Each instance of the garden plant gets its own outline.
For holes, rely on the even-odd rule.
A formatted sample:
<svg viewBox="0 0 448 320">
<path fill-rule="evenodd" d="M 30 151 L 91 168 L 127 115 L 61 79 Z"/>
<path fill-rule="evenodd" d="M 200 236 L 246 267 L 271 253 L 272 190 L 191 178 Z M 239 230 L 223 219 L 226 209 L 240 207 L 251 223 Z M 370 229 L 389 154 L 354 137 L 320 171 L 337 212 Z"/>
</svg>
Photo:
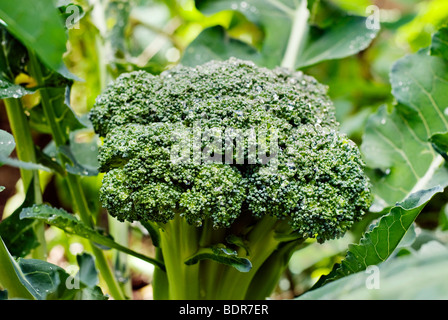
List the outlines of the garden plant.
<svg viewBox="0 0 448 320">
<path fill-rule="evenodd" d="M 448 184 L 448 6 L 444 0 L 410 1 L 270 0 L 220 1 L 206 0 L 78 0 L 1 1 L 0 7 L 0 300 L 179 300 L 448 299 L 448 209 L 445 188 Z"/>
</svg>

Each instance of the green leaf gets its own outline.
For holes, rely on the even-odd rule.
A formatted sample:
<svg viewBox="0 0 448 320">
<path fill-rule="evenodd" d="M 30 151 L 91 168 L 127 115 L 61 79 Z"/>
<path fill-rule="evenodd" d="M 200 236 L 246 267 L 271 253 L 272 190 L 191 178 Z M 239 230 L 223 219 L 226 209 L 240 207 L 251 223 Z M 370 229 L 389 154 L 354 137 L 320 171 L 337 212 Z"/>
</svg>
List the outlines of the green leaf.
<svg viewBox="0 0 448 320">
<path fill-rule="evenodd" d="M 101 290 L 97 285 L 97 273 L 93 264 L 93 258 L 86 253 L 81 256 L 77 255 L 77 260 L 79 264 L 79 272 L 75 275 L 68 274 L 63 268 L 45 261 L 34 259 L 19 259 L 18 264 L 24 276 L 28 282 L 34 289 L 37 299 L 42 300 L 88 300 L 92 299 L 99 300 L 104 300 L 108 298 L 102 294 Z M 92 281 L 96 279 L 96 282 Z"/>
<path fill-rule="evenodd" d="M 231 266 L 241 272 L 248 272 L 251 270 L 252 266 L 251 262 L 248 259 L 239 257 L 237 256 L 237 252 L 224 246 L 217 245 L 210 248 L 203 248 L 199 249 L 197 253 L 192 256 L 185 261 L 185 265 L 192 265 L 197 263 L 202 260 L 206 259 L 215 261 L 222 264 Z"/>
<path fill-rule="evenodd" d="M 430 50 L 431 50 L 431 55 L 441 57 L 448 61 L 448 27 L 444 27 L 446 28 L 441 28 L 439 31 L 434 34 L 432 38 L 432 42 Z"/>
<path fill-rule="evenodd" d="M 15 167 L 32 170 L 36 170 L 51 171 L 48 168 L 40 164 L 30 162 L 26 162 L 16 159 L 8 157 L 12 152 L 16 146 L 14 138 L 11 134 L 3 130 L 0 130 L 0 165 L 9 165 Z"/>
<path fill-rule="evenodd" d="M 103 235 L 98 231 L 91 228 L 86 225 L 79 220 L 74 215 L 70 214 L 64 210 L 51 207 L 47 205 L 34 205 L 31 207 L 25 208 L 21 211 L 20 216 L 21 219 L 36 219 L 45 221 L 48 224 L 64 230 L 67 234 L 74 234 L 89 240 L 101 246 L 116 249 L 123 252 L 143 260 L 154 265 L 164 269 L 164 265 L 159 261 L 136 252 L 115 242 L 111 237 Z"/>
<path fill-rule="evenodd" d="M 9 81 L 10 83 L 14 83 L 15 77 L 19 74 L 25 71 L 25 65 L 28 59 L 28 54 L 27 50 L 20 41 L 17 40 L 7 29 L 4 25 L 0 23 L 0 49 L 0 78 Z"/>
<path fill-rule="evenodd" d="M 20 220 L 20 213 L 22 209 L 33 205 L 35 201 L 34 183 L 31 182 L 25 196 L 23 203 L 9 216 L 0 223 L 0 234 L 4 241 L 6 246 L 9 248 L 11 254 L 15 257 L 23 257 L 29 254 L 31 250 L 39 246 L 38 240 L 34 230 L 35 221 L 31 220 Z"/>
<path fill-rule="evenodd" d="M 53 102 L 55 107 L 54 109 L 55 113 L 56 121 L 59 122 L 63 132 L 67 134 L 68 132 L 78 130 L 86 127 L 80 122 L 77 116 L 74 112 L 65 102 L 65 94 L 64 89 L 54 89 L 51 93 L 54 98 Z M 45 115 L 41 104 L 38 105 L 29 110 L 30 115 L 29 118 L 31 127 L 35 129 L 40 132 L 50 134 L 51 130 Z"/>
<path fill-rule="evenodd" d="M 436 193 L 444 192 L 440 186 L 435 188 L 414 193 L 404 201 L 391 209 L 389 213 L 383 216 L 376 225 L 370 231 L 366 232 L 358 244 L 350 245 L 345 258 L 341 263 L 335 266 L 329 274 L 321 278 L 315 286 L 315 288 L 320 287 L 328 283 L 352 274 L 365 270 L 370 266 L 379 264 L 387 260 L 398 246 L 408 230 L 415 220 L 421 211 Z"/>
<path fill-rule="evenodd" d="M 25 64 L 28 57 L 26 48 L 10 34 L 4 26 L 0 23 L 0 99 L 11 98 L 18 98 L 33 92 L 33 91 L 27 89 L 21 85 L 15 83 L 15 79 L 18 74 L 25 71 Z"/>
<path fill-rule="evenodd" d="M 246 43 L 236 39 L 229 37 L 224 28 L 220 26 L 215 26 L 204 30 L 187 48 L 181 60 L 181 64 L 188 66 L 194 66 L 202 64 L 204 61 L 219 60 L 226 60 L 232 57 L 237 57 L 241 59 L 254 61 L 260 59 L 260 55 L 257 50 Z"/>
<path fill-rule="evenodd" d="M 65 297 L 66 299 L 70 299 L 74 293 L 69 291 L 65 285 L 65 282 L 69 275 L 60 267 L 42 260 L 36 259 L 18 259 L 18 264 L 23 274 L 28 282 L 33 287 L 35 296 L 39 300 L 44 300 L 52 296 L 55 300 L 54 296 Z"/>
<path fill-rule="evenodd" d="M 99 165 L 98 160 L 98 147 L 100 143 L 98 135 L 93 134 L 92 130 L 85 130 L 81 129 L 69 132 L 69 140 L 67 145 L 56 148 L 54 141 L 50 142 L 43 151 L 48 158 L 47 159 L 53 159 L 58 162 L 59 165 L 62 170 L 78 175 L 85 176 L 98 176 L 98 169 Z M 60 163 L 59 154 L 61 154 L 72 164 L 66 164 L 64 170 Z"/>
<path fill-rule="evenodd" d="M 66 69 L 62 59 L 63 54 L 66 52 L 66 43 L 67 39 L 64 27 L 59 13 L 52 0 L 42 0 L 38 1 L 30 0 L 21 0 L 19 1 L 4 1 L 0 2 L 0 18 L 6 23 L 8 30 L 28 48 L 32 48 L 46 65 L 55 71 L 65 73 Z"/>
<path fill-rule="evenodd" d="M 303 51 L 298 57 L 296 64 L 296 68 L 301 68 L 313 65 L 324 61 L 344 58 L 355 54 L 367 48 L 370 44 L 372 40 L 376 37 L 379 30 L 375 29 L 370 29 L 366 27 L 366 18 L 357 16 L 348 16 L 341 19 L 331 26 L 321 30 L 316 27 L 312 27 L 310 39 Z"/>
<path fill-rule="evenodd" d="M 12 158 L 8 158 L 2 157 L 0 155 L 0 163 L 6 165 L 12 166 L 13 167 L 25 169 L 30 170 L 40 170 L 48 172 L 51 172 L 51 169 L 48 168 L 41 164 L 31 162 L 27 162 Z"/>
<path fill-rule="evenodd" d="M 232 55 L 241 59 L 249 58 L 257 64 L 272 68 L 280 65 L 290 42 L 298 40 L 300 49 L 294 63 L 295 68 L 303 68 L 327 60 L 344 58 L 365 49 L 376 36 L 378 30 L 368 29 L 365 17 L 351 16 L 346 15 L 341 19 L 322 29 L 317 26 L 313 26 L 310 21 L 304 24 L 304 34 L 295 34 L 290 38 L 291 33 L 296 23 L 308 14 L 299 11 L 308 10 L 302 7 L 300 1 L 280 0 L 265 1 L 261 0 L 246 0 L 242 1 L 226 0 L 211 1 L 207 0 L 195 0 L 196 6 L 203 14 L 210 15 L 225 10 L 232 10 L 240 12 L 249 20 L 257 25 L 263 31 L 265 35 L 260 52 L 260 56 L 254 54 L 248 56 L 247 51 L 251 46 L 242 44 L 230 46 L 225 56 Z M 222 59 L 219 48 L 223 48 L 224 44 L 218 44 L 218 38 L 208 42 L 209 46 L 203 58 L 208 59 L 213 57 Z M 188 51 L 191 47 L 193 53 L 198 54 L 203 46 L 196 48 L 197 43 L 193 42 L 186 52 L 186 61 L 194 61 Z M 223 40 L 229 36 L 221 36 Z M 232 54 L 232 49 L 238 49 Z M 239 57 L 238 54 L 244 54 L 243 57 Z"/>
<path fill-rule="evenodd" d="M 0 157 L 8 157 L 13 151 L 15 147 L 15 141 L 13 135 L 5 131 L 0 129 Z"/>
<path fill-rule="evenodd" d="M 448 263 L 448 252 L 445 248 L 437 250 L 421 250 L 416 254 L 406 256 L 391 260 L 381 264 L 377 268 L 357 273 L 330 283 L 320 288 L 308 292 L 299 297 L 298 300 L 373 300 L 377 299 L 382 300 L 442 300 L 448 298 L 448 277 L 446 277 L 446 267 Z"/>
<path fill-rule="evenodd" d="M 444 159 L 434 149 L 430 140 L 433 135 L 448 132 L 448 119 L 447 115 L 448 97 L 448 63 L 440 57 L 429 55 L 429 50 L 425 49 L 397 61 L 392 68 L 390 76 L 392 87 L 392 92 L 398 102 L 390 112 L 384 106 L 368 119 L 361 147 L 367 166 L 377 170 L 378 174 L 372 176 L 375 201 L 372 211 L 380 211 L 406 199 L 411 194 L 419 190 L 426 189 L 439 185 L 443 187 L 448 184 L 448 171 L 444 165 Z"/>
<path fill-rule="evenodd" d="M 33 296 L 34 291 L 28 282 L 17 263 L 11 255 L 8 250 L 0 235 L 0 282 L 3 288 L 7 289 L 9 298 L 35 299 L 34 294 Z"/>
<path fill-rule="evenodd" d="M 71 148 L 67 146 L 62 146 L 58 148 L 59 152 L 69 159 L 71 161 L 72 165 L 66 164 L 66 170 L 70 173 L 78 175 L 91 176 L 95 176 L 99 174 L 97 167 L 93 167 L 79 163 L 77 159 L 73 153 Z"/>
<path fill-rule="evenodd" d="M 77 261 L 80 268 L 78 274 L 80 281 L 87 285 L 89 287 L 93 287 L 97 285 L 98 285 L 99 281 L 98 277 L 98 273 L 96 269 L 94 259 L 91 255 L 86 253 L 82 253 L 82 254 L 77 255 Z"/>
<path fill-rule="evenodd" d="M 17 85 L 6 80 L 0 77 L 0 99 L 11 98 L 19 98 L 28 94 L 34 93 L 30 90 L 28 90 L 21 86 L 22 85 Z"/>
</svg>

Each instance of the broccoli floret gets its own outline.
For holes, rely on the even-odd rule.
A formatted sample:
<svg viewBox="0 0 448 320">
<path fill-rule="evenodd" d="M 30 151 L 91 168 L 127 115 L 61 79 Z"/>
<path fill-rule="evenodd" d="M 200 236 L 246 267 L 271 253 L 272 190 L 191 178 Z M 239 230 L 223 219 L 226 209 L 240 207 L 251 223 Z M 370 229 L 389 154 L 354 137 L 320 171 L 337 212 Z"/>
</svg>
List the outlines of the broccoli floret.
<svg viewBox="0 0 448 320">
<path fill-rule="evenodd" d="M 255 297 L 250 289 L 257 273 L 270 267 L 269 257 L 287 244 L 300 243 L 309 238 L 316 238 L 319 242 L 340 237 L 368 210 L 371 201 L 370 186 L 358 148 L 345 136 L 339 133 L 333 105 L 326 93 L 327 88 L 301 72 L 292 72 L 279 68 L 272 70 L 259 67 L 251 62 L 232 58 L 226 61 L 214 61 L 193 68 L 179 65 L 157 76 L 141 71 L 123 74 L 99 96 L 89 116 L 95 131 L 105 139 L 99 155 L 100 169 L 105 174 L 100 192 L 102 202 L 110 214 L 122 221 L 139 221 L 160 230 L 160 247 L 166 266 L 166 276 L 171 288 L 161 298 L 251 298 L 269 294 L 269 288 Z M 253 267 L 249 272 L 238 274 L 225 257 L 218 255 L 217 245 L 233 251 L 239 257 L 249 258 Z M 217 256 L 214 262 L 200 260 L 195 266 L 184 263 L 196 253 L 203 253 L 208 246 Z M 212 278 L 218 268 L 216 261 L 226 263 L 226 268 L 221 267 L 222 284 Z"/>
</svg>

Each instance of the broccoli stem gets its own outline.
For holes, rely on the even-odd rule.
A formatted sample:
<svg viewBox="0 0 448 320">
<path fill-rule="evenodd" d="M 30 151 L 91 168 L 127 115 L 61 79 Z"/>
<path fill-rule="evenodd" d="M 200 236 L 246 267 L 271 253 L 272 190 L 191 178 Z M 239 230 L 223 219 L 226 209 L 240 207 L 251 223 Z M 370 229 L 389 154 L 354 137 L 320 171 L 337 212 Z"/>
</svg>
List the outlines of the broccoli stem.
<svg viewBox="0 0 448 320">
<path fill-rule="evenodd" d="M 224 269 L 229 267 L 215 261 L 209 260 L 204 260 L 199 262 L 200 270 L 199 276 L 200 286 L 200 299 L 215 299 L 216 289 Z M 199 243 L 202 248 L 210 247 L 217 244 L 224 243 L 227 229 L 223 228 L 215 229 L 210 219 L 206 219 L 203 224 L 201 231 L 200 241 Z"/>
<path fill-rule="evenodd" d="M 275 226 L 279 223 L 276 218 L 269 216 L 265 216 L 260 220 L 250 232 L 247 237 L 250 255 L 249 258 L 252 264 L 252 268 L 248 273 L 243 273 L 233 268 L 226 268 L 220 282 L 221 286 L 215 289 L 217 294 L 217 299 L 233 299 L 240 300 L 244 299 L 254 277 L 258 270 L 262 265 L 276 249 L 280 242 L 274 237 L 275 233 Z M 245 255 L 247 251 L 243 248 L 240 248 L 238 254 L 241 255 Z"/>
<path fill-rule="evenodd" d="M 288 265 L 292 254 L 298 249 L 298 246 L 303 243 L 304 239 L 301 239 L 280 244 L 279 248 L 267 259 L 259 269 L 252 280 L 245 297 L 246 300 L 263 300 L 271 295 Z"/>
<path fill-rule="evenodd" d="M 153 272 L 153 278 L 152 282 L 153 290 L 153 299 L 158 300 L 169 300 L 169 285 L 166 271 L 165 271 L 160 268 L 155 268 Z M 160 247 L 155 247 L 155 256 L 157 260 L 164 262 L 163 253 Z"/>
<path fill-rule="evenodd" d="M 199 239 L 198 228 L 189 224 L 177 213 L 175 218 L 169 222 L 163 225 L 163 228 L 160 233 L 160 242 L 164 260 L 169 287 L 169 298 L 173 300 L 179 300 L 184 299 L 195 300 L 199 299 L 199 264 L 187 265 L 183 262 L 196 252 L 198 248 Z"/>
</svg>

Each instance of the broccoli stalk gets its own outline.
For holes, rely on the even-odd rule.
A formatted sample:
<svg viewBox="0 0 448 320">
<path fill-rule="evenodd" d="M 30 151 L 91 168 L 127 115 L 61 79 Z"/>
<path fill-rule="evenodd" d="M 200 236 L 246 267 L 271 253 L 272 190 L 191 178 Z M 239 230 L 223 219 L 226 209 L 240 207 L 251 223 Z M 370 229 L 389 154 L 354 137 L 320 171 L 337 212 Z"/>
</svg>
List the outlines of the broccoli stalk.
<svg viewBox="0 0 448 320">
<path fill-rule="evenodd" d="M 157 76 L 141 71 L 123 74 L 100 95 L 90 113 L 90 119 L 96 132 L 105 139 L 99 154 L 100 171 L 105 172 L 100 194 L 101 201 L 110 214 L 121 221 L 139 221 L 150 231 L 159 259 L 164 261 L 166 271 L 155 269 L 153 285 L 155 299 L 264 299 L 270 295 L 287 265 L 292 253 L 313 238 L 320 242 L 341 237 L 368 209 L 371 202 L 370 183 L 364 172 L 364 165 L 357 146 L 345 136 L 339 133 L 333 106 L 326 93 L 326 87 L 300 72 L 292 72 L 279 68 L 272 70 L 259 67 L 250 62 L 232 58 L 221 62 L 213 61 L 194 68 L 179 65 Z"/>
</svg>

